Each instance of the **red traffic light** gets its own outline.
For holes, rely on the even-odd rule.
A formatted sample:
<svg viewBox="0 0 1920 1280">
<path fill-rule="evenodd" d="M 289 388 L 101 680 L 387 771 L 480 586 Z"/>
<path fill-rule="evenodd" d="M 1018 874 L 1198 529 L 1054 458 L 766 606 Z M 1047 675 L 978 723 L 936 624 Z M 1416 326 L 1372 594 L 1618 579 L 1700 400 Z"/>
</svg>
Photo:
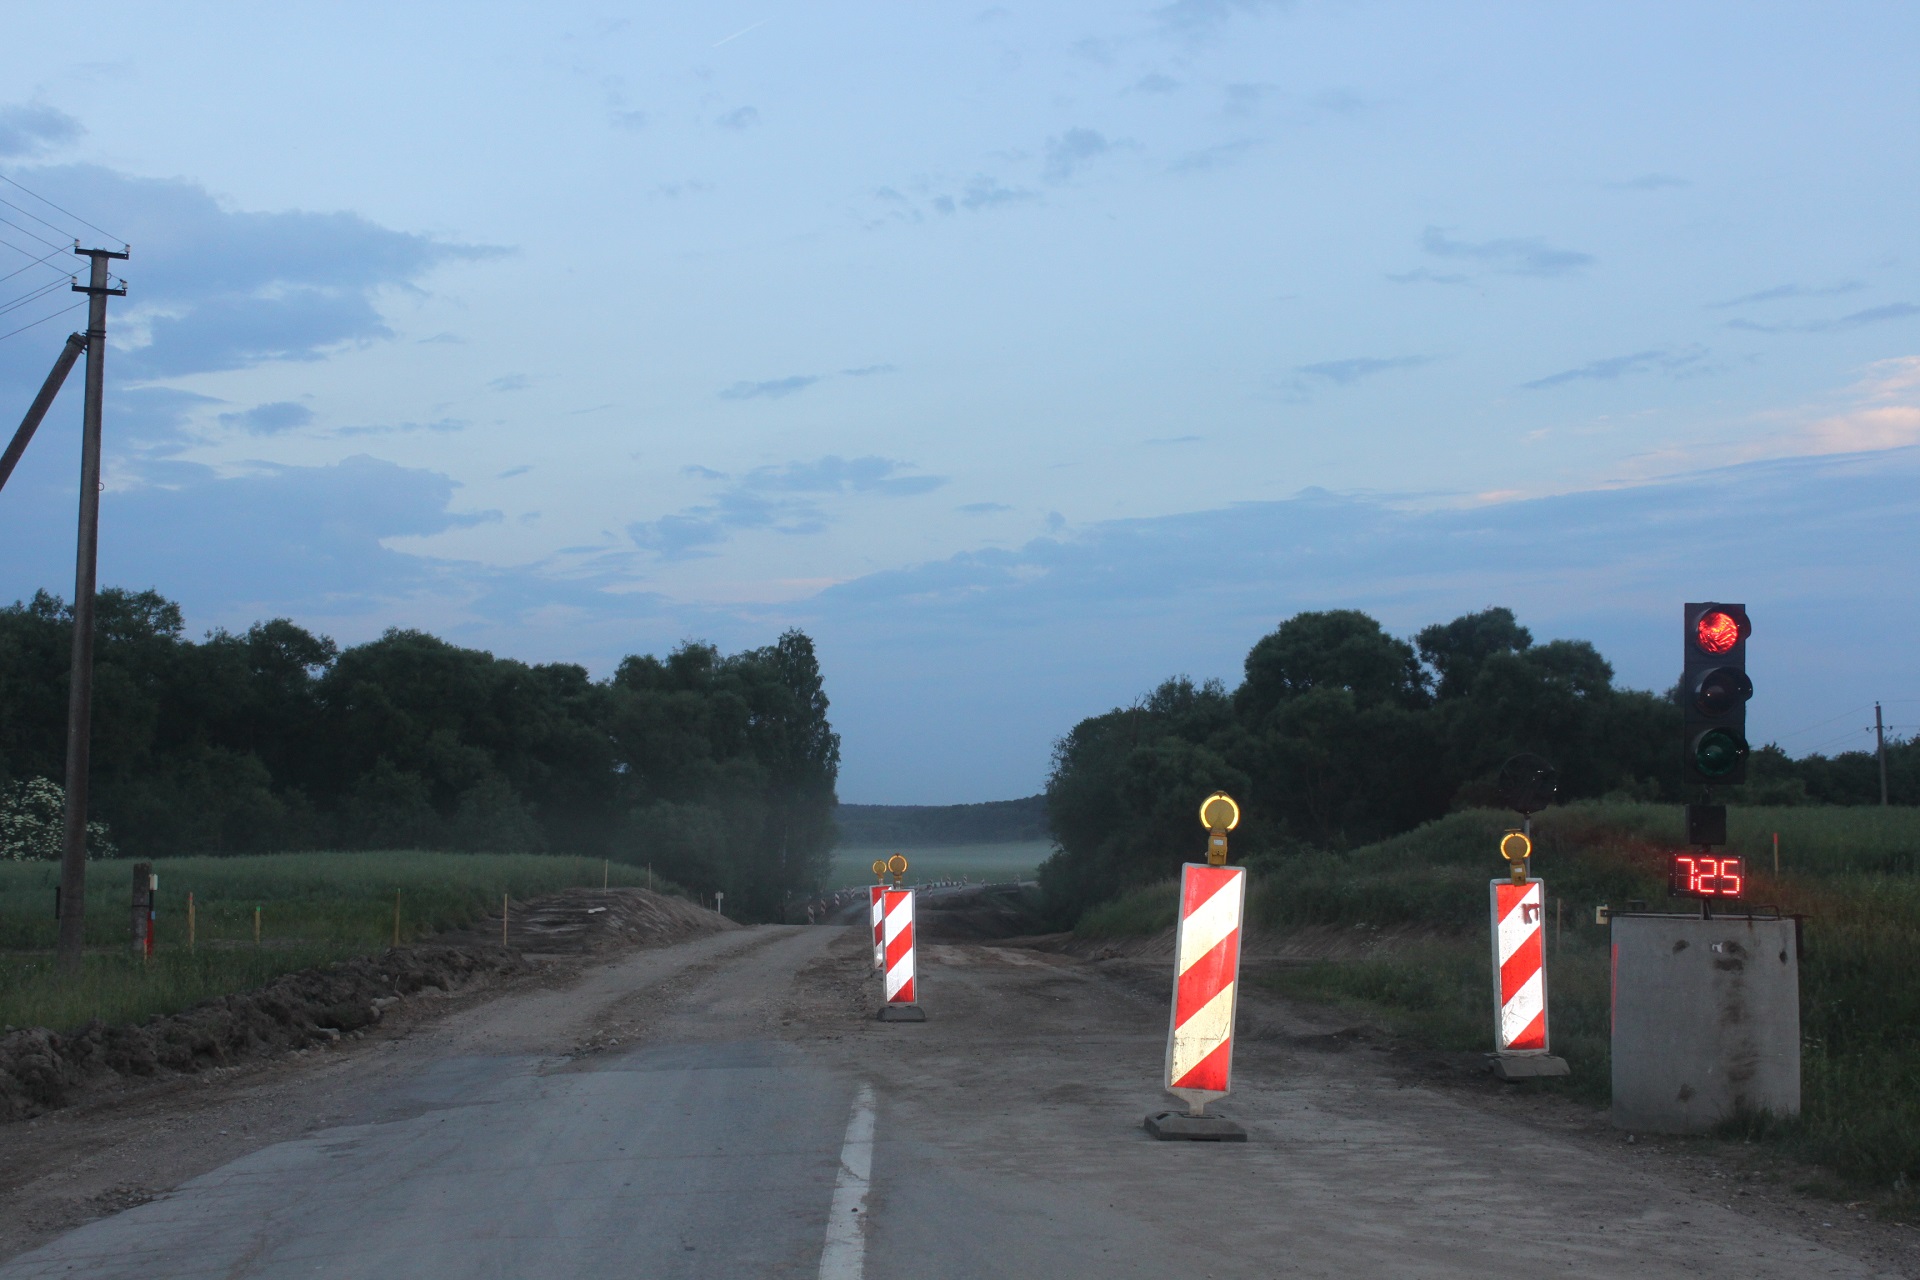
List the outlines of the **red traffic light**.
<svg viewBox="0 0 1920 1280">
<path fill-rule="evenodd" d="M 1695 624 L 1694 637 L 1697 647 L 1705 653 L 1717 656 L 1728 653 L 1747 634 L 1749 626 L 1744 619 L 1725 609 L 1713 608 L 1701 614 Z"/>
</svg>

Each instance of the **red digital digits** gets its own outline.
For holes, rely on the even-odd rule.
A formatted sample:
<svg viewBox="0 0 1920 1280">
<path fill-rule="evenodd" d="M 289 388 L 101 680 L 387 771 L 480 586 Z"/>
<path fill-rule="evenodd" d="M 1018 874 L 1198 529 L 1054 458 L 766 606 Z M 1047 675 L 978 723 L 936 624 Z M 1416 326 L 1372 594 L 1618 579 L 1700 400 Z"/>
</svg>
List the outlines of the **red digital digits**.
<svg viewBox="0 0 1920 1280">
<path fill-rule="evenodd" d="M 1744 859 L 1738 856 L 1718 857 L 1675 854 L 1670 856 L 1669 889 L 1673 895 L 1709 898 L 1740 898 L 1744 890 Z"/>
</svg>

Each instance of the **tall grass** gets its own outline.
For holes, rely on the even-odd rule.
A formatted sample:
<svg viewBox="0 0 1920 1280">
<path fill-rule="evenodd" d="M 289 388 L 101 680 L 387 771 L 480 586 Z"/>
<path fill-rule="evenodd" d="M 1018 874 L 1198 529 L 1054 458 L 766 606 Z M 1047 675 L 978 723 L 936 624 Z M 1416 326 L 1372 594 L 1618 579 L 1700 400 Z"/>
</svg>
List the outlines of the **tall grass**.
<svg viewBox="0 0 1920 1280">
<path fill-rule="evenodd" d="M 1732 810 L 1729 848 L 1748 857 L 1749 900 L 1806 916 L 1800 983 L 1803 1044 L 1802 1114 L 1795 1121 L 1765 1123 L 1754 1132 L 1832 1170 L 1851 1189 L 1905 1190 L 1920 1177 L 1920 809 L 1795 807 Z M 1280 933 L 1310 924 L 1412 924 L 1429 926 L 1424 942 L 1359 958 L 1294 967 L 1256 978 L 1291 994 L 1353 1005 L 1419 1043 L 1455 1050 L 1491 1049 L 1491 956 L 1487 936 L 1488 882 L 1503 872 L 1496 842 L 1515 819 L 1495 811 L 1468 811 L 1344 855 L 1304 854 L 1252 863 L 1248 926 Z M 1666 903 L 1665 855 L 1685 840 L 1681 810 L 1671 806 L 1591 802 L 1550 810 L 1534 819 L 1534 872 L 1547 882 L 1550 1011 L 1554 1049 L 1568 1058 L 1573 1074 L 1561 1087 L 1598 1104 L 1607 1101 L 1610 1080 L 1608 930 L 1594 922 L 1593 906 L 1643 900 L 1657 910 Z M 1155 931 L 1171 923 L 1174 888 L 1170 882 L 1111 901 L 1085 915 L 1076 931 L 1092 936 Z M 1773 873 L 1774 832 L 1780 835 L 1780 874 Z"/>
<path fill-rule="evenodd" d="M 55 864 L 0 862 L 0 1024 L 70 1030 L 96 1017 L 111 1022 L 135 1021 L 185 1008 L 205 998 L 256 987 L 278 975 L 326 961 L 376 951 L 393 942 L 397 893 L 401 942 L 474 923 L 499 908 L 502 893 L 520 900 L 570 887 L 602 884 L 603 863 L 596 859 L 526 855 L 453 854 L 410 851 L 163 859 L 152 864 L 160 882 L 155 957 L 148 962 L 130 952 L 131 861 L 89 863 L 86 938 L 90 950 L 78 979 L 67 980 L 53 971 Z M 646 871 L 615 862 L 604 869 L 609 884 L 644 885 Z M 188 952 L 187 895 L 195 905 L 195 948 Z M 254 946 L 255 910 L 261 923 L 261 946 Z"/>
</svg>

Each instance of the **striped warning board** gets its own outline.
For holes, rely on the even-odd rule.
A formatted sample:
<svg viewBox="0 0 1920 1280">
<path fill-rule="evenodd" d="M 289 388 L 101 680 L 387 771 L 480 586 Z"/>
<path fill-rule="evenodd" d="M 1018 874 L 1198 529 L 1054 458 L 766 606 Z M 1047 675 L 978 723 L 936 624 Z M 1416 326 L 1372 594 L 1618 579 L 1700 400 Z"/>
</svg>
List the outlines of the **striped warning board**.
<svg viewBox="0 0 1920 1280">
<path fill-rule="evenodd" d="M 1519 885 L 1508 879 L 1491 881 L 1496 1049 L 1503 1053 L 1548 1053 L 1547 1000 L 1544 955 L 1544 882 L 1534 877 Z"/>
<path fill-rule="evenodd" d="M 883 890 L 885 986 L 885 999 L 888 1004 L 912 1004 L 916 1001 L 914 920 L 914 890 Z"/>
<path fill-rule="evenodd" d="M 869 887 L 870 901 L 870 919 L 872 934 L 873 956 L 873 966 L 876 971 L 883 971 L 885 954 L 883 927 L 884 920 L 883 895 L 885 891 L 885 885 L 874 885 Z"/>
<path fill-rule="evenodd" d="M 1183 868 L 1176 950 L 1176 979 L 1166 1058 L 1166 1089 L 1185 1099 L 1198 1115 L 1208 1099 L 1227 1095 L 1229 1087 L 1245 882 L 1244 868 L 1187 863 Z"/>
</svg>

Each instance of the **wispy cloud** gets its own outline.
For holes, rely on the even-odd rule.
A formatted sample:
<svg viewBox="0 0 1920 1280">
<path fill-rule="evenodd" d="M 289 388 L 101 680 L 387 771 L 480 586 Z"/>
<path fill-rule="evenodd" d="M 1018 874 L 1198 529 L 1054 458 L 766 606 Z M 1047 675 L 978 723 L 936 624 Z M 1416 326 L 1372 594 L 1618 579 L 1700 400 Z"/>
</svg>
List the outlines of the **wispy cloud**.
<svg viewBox="0 0 1920 1280">
<path fill-rule="evenodd" d="M 840 371 L 843 376 L 859 378 L 893 373 L 898 371 L 898 366 L 889 363 L 844 369 Z"/>
<path fill-rule="evenodd" d="M 721 127 L 736 131 L 748 129 L 759 122 L 759 114 L 756 108 L 750 105 L 746 105 L 727 112 L 717 118 L 715 123 Z"/>
<path fill-rule="evenodd" d="M 1090 128 L 1077 127 L 1067 130 L 1064 134 L 1049 138 L 1046 143 L 1043 176 L 1050 182 L 1065 182 L 1088 162 L 1112 151 L 1112 145 L 1102 134 Z"/>
<path fill-rule="evenodd" d="M 346 426 L 335 429 L 331 434 L 343 438 L 409 434 L 421 432 L 440 434 L 449 434 L 465 430 L 470 424 L 463 419 L 444 418 L 426 422 L 410 421 L 396 423 Z"/>
<path fill-rule="evenodd" d="M 909 497 L 927 493 L 947 483 L 946 477 L 913 473 L 910 465 L 875 455 L 850 459 L 832 455 L 817 459 L 757 467 L 736 479 L 706 467 L 687 467 L 683 473 L 726 485 L 707 500 L 658 519 L 629 525 L 626 532 L 636 546 L 670 559 L 702 554 L 741 531 L 762 530 L 793 535 L 817 534 L 831 526 L 826 500 L 838 497 Z"/>
<path fill-rule="evenodd" d="M 972 515 L 983 515 L 1009 511 L 1015 509 L 1008 504 L 993 502 L 977 502 L 960 506 L 955 509 L 962 513 Z"/>
<path fill-rule="evenodd" d="M 498 392 L 511 392 L 525 389 L 532 385 L 532 381 L 526 374 L 514 373 L 495 378 L 486 383 L 487 389 Z"/>
<path fill-rule="evenodd" d="M 1690 187 L 1692 183 L 1688 180 L 1671 174 L 1655 172 L 1643 175 L 1629 180 L 1607 183 L 1609 189 L 1646 192 Z"/>
<path fill-rule="evenodd" d="M 1784 333 L 1805 333 L 1816 334 L 1842 332 L 1870 325 L 1920 316 L 1920 305 L 1900 302 L 1862 310 L 1829 320 L 1794 323 L 1780 323 L 1770 324 L 1738 319 L 1728 321 L 1725 327 L 1744 331 L 1773 334 Z"/>
<path fill-rule="evenodd" d="M 1261 144 L 1256 139 L 1240 139 L 1214 145 L 1189 152 L 1174 160 L 1168 167 L 1170 172 L 1184 174 L 1208 172 L 1224 168 L 1236 162 Z"/>
<path fill-rule="evenodd" d="M 223 425 L 240 427 L 254 435 L 270 435 L 279 434 L 309 425 L 314 420 L 314 414 L 307 406 L 288 401 L 279 401 L 259 405 L 244 411 L 223 413 L 217 416 Z"/>
<path fill-rule="evenodd" d="M 1451 260 L 1473 262 L 1500 273 L 1536 277 L 1562 276 L 1591 264 L 1595 261 L 1592 255 L 1583 252 L 1553 247 L 1538 237 L 1508 237 L 1475 242 L 1457 239 L 1442 228 L 1429 225 L 1422 236 L 1422 248 L 1430 255 Z"/>
<path fill-rule="evenodd" d="M 1143 76 L 1130 87 L 1136 92 L 1151 94 L 1167 94 L 1179 90 L 1182 86 L 1181 82 L 1162 73 L 1153 72 Z"/>
<path fill-rule="evenodd" d="M 1676 352 L 1665 349 L 1652 349 L 1618 356 L 1604 358 L 1522 384 L 1524 388 L 1536 390 L 1547 389 L 1579 381 L 1614 381 L 1629 375 L 1647 372 L 1678 373 L 1698 364 L 1707 354 L 1702 348 Z"/>
<path fill-rule="evenodd" d="M 1392 358 L 1358 357 L 1298 366 L 1296 372 L 1343 386 L 1392 370 L 1418 367 L 1430 362 L 1430 357 L 1406 356 Z"/>
<path fill-rule="evenodd" d="M 1863 281 L 1849 280 L 1823 287 L 1808 287 L 1792 283 L 1779 285 L 1720 302 L 1708 304 L 1708 309 L 1723 309 L 1775 301 L 1830 297 L 1855 292 L 1865 287 Z"/>
<path fill-rule="evenodd" d="M 822 381 L 818 375 L 792 375 L 782 378 L 759 381 L 739 381 L 720 391 L 718 397 L 728 400 L 743 400 L 759 398 L 781 398 L 795 393 Z"/>
<path fill-rule="evenodd" d="M 0 107 L 0 158 L 15 158 L 33 155 L 57 146 L 78 140 L 85 132 L 78 120 L 54 108 L 41 104 L 17 104 Z"/>
<path fill-rule="evenodd" d="M 496 479 L 509 479 L 530 473 L 534 468 L 532 464 L 521 464 L 497 473 Z"/>
<path fill-rule="evenodd" d="M 1204 38 L 1215 34 L 1235 16 L 1257 14 L 1284 10 L 1292 7 L 1292 0 L 1175 0 L 1153 11 L 1153 15 L 1162 33 L 1186 39 Z"/>
</svg>

